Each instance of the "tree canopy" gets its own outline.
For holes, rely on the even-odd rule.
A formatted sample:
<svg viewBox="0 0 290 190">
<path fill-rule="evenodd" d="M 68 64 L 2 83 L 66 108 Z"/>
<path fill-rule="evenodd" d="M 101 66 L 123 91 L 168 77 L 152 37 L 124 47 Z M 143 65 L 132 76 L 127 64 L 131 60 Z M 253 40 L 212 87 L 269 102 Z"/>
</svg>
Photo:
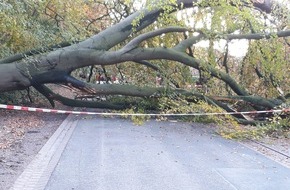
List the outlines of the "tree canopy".
<svg viewBox="0 0 290 190">
<path fill-rule="evenodd" d="M 37 1 L 31 0 L 13 1 L 5 0 L 0 3 L 1 30 L 0 61 L 0 93 L 29 89 L 31 86 L 47 98 L 53 107 L 55 100 L 73 107 L 96 107 L 116 109 L 139 108 L 141 103 L 145 109 L 169 112 L 182 112 L 181 105 L 188 108 L 185 112 L 196 112 L 195 107 L 188 106 L 201 101 L 225 111 L 232 112 L 250 110 L 265 110 L 289 106 L 290 92 L 290 69 L 289 54 L 290 38 L 289 8 L 282 2 L 266 0 L 221 0 L 217 1 L 173 0 L 161 1 L 157 0 L 143 1 L 117 0 L 112 2 L 100 0 L 96 1 L 91 0 L 57 1 L 51 0 Z M 106 100 L 95 99 L 87 100 L 65 97 L 52 91 L 49 87 L 49 83 L 60 84 L 82 92 L 83 97 L 92 97 L 107 96 Z M 237 113 L 236 119 L 241 122 L 255 122 L 258 117 L 250 118 Z"/>
</svg>

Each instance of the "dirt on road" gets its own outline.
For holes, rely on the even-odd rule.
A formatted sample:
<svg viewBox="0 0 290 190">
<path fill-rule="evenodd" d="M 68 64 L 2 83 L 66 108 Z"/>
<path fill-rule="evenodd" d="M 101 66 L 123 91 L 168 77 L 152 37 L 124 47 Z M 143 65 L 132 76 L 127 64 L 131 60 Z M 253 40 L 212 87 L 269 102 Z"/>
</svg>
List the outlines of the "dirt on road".
<svg viewBox="0 0 290 190">
<path fill-rule="evenodd" d="M 10 188 L 13 183 L 42 147 L 59 126 L 65 119 L 68 115 L 50 113 L 28 112 L 0 110 L 0 190 L 6 190 Z"/>
</svg>

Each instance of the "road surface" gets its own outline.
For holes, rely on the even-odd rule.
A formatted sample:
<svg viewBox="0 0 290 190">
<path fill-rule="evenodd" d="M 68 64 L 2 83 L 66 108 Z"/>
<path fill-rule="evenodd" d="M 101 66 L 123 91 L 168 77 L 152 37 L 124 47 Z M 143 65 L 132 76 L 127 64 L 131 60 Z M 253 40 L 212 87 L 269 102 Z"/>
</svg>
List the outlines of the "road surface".
<svg viewBox="0 0 290 190">
<path fill-rule="evenodd" d="M 224 139 L 215 134 L 211 128 L 200 124 L 192 124 L 176 122 L 160 122 L 151 120 L 140 126 L 135 126 L 130 120 L 111 118 L 93 117 L 89 116 L 85 119 L 74 119 L 72 115 L 62 127 L 61 131 L 56 134 L 36 159 L 30 165 L 15 183 L 13 189 L 78 190 L 238 190 L 285 190 L 290 189 L 290 169 L 285 167 L 242 145 L 237 142 Z"/>
</svg>

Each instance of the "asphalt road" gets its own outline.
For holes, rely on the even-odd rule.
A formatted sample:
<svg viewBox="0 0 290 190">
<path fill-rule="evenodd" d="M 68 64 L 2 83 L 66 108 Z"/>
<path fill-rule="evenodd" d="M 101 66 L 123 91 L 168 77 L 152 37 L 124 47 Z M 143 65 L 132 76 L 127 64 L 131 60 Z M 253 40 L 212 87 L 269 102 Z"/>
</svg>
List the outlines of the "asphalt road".
<svg viewBox="0 0 290 190">
<path fill-rule="evenodd" d="M 236 142 L 224 139 L 214 134 L 210 128 L 199 124 L 189 124 L 173 122 L 164 122 L 150 121 L 141 126 L 136 126 L 130 121 L 121 119 L 103 118 L 80 119 L 75 123 L 66 145 L 61 151 L 54 167 L 50 166 L 50 172 L 43 170 L 48 177 L 44 187 L 48 190 L 237 190 L 285 190 L 290 189 L 290 169 L 283 166 Z M 49 162 L 54 159 L 49 158 Z"/>
</svg>

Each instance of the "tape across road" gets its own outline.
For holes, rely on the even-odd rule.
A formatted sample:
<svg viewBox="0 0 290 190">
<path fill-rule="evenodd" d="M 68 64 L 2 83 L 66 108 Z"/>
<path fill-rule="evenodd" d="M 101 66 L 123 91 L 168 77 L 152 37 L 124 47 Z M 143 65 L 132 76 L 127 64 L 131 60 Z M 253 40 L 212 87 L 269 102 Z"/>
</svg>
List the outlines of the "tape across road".
<svg viewBox="0 0 290 190">
<path fill-rule="evenodd" d="M 214 113 L 164 113 L 155 114 L 133 113 L 117 113 L 97 112 L 76 111 L 59 110 L 53 109 L 39 108 L 22 106 L 10 105 L 0 104 L 0 109 L 17 110 L 35 112 L 55 113 L 60 114 L 66 114 L 87 115 L 93 115 L 114 116 L 195 116 L 216 115 L 226 115 L 245 114 L 249 114 L 270 113 L 283 113 L 290 112 L 290 108 L 286 108 L 274 110 L 254 111 L 238 112 L 234 112 Z"/>
</svg>

